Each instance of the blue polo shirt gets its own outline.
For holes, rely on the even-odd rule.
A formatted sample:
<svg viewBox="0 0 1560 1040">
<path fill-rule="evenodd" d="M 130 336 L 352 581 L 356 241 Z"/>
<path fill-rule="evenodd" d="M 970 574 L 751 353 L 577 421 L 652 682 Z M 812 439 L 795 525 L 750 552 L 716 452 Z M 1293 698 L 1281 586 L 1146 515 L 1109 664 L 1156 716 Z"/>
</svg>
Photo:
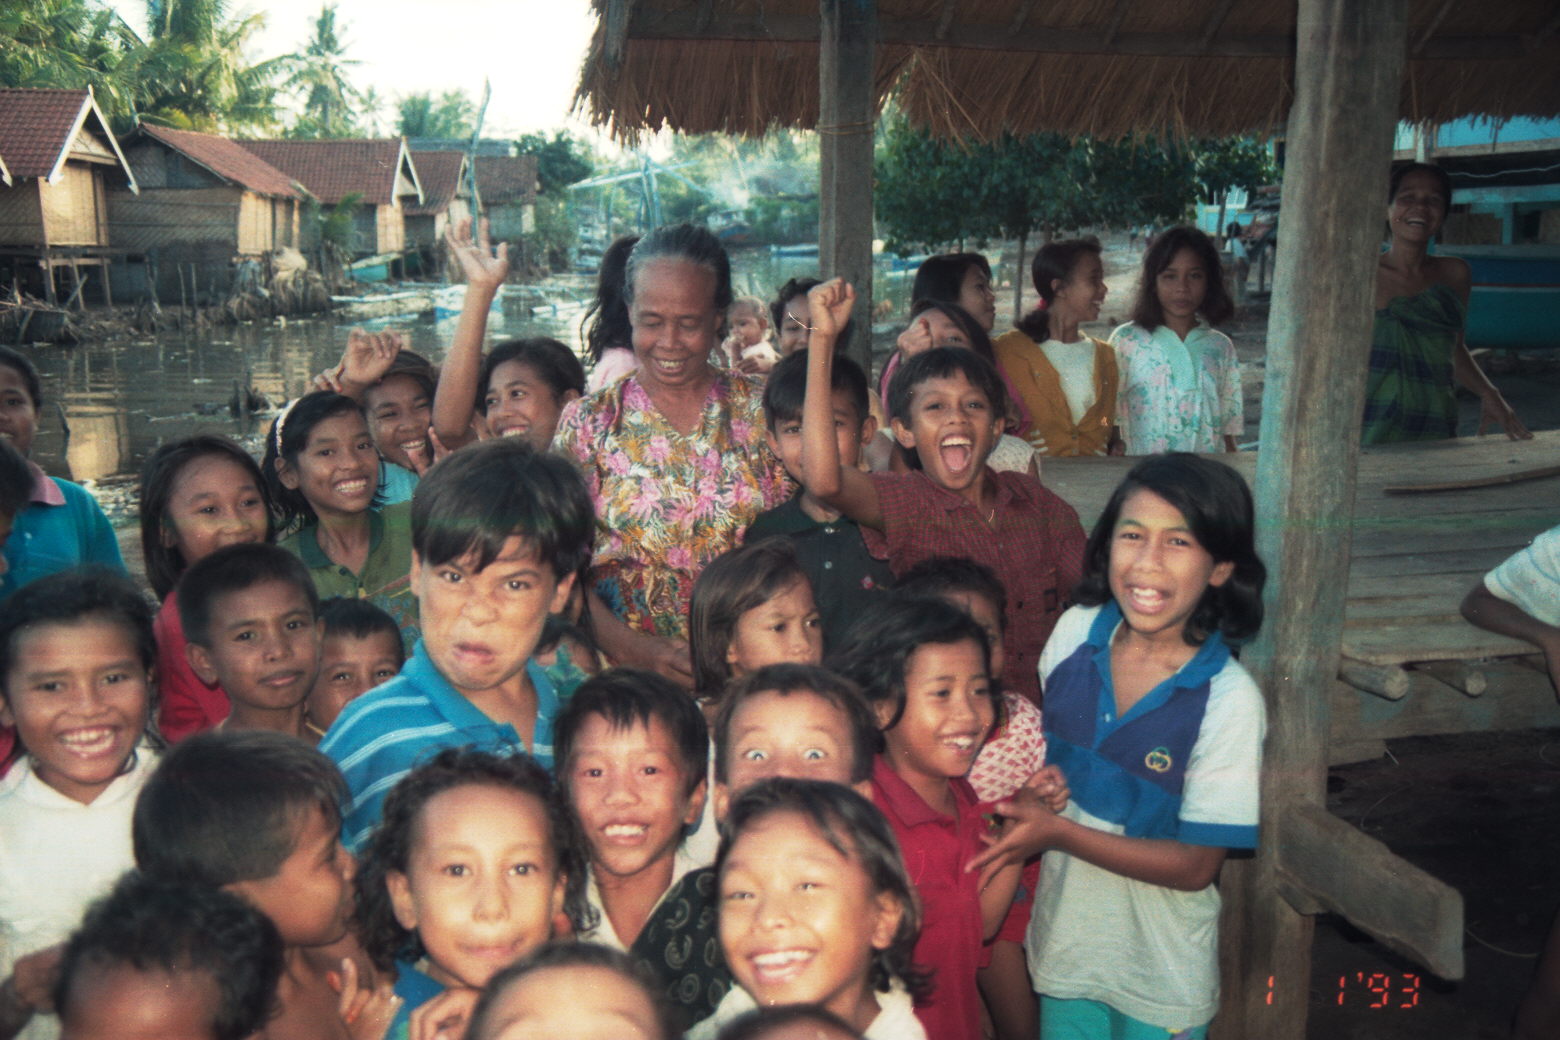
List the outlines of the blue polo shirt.
<svg viewBox="0 0 1560 1040">
<path fill-rule="evenodd" d="M 494 722 L 459 692 L 438 672 L 420 640 L 398 675 L 347 704 L 318 747 L 337 764 L 345 777 L 352 797 L 342 825 L 343 841 L 351 851 L 358 852 L 379 820 L 384 797 L 402 777 L 444 747 L 469 746 L 501 753 L 528 752 L 547 770 L 553 769 L 553 723 L 560 709 L 559 697 L 541 667 L 532 660 L 525 667 L 537 694 L 538 710 L 531 749 L 526 748 L 513 726 Z"/>
<path fill-rule="evenodd" d="M 1257 840 L 1265 711 L 1261 693 L 1218 636 L 1207 639 L 1192 659 L 1121 715 L 1116 710 L 1109 649 L 1122 617 L 1114 601 L 1101 606 L 1072 608 L 1062 617 L 1040 660 L 1048 761 L 1062 766 L 1073 796 L 1063 815 L 1077 824 L 1111 834 L 1228 848 L 1254 847 Z M 1135 1019 L 1174 1032 L 1205 1025 L 1218 1009 L 1218 886 L 1190 893 L 1122 876 L 1058 849 L 1045 852 L 1026 944 L 1031 984 L 1035 991 L 1058 1000 L 1097 1000 Z"/>
<path fill-rule="evenodd" d="M 28 463 L 35 479 L 30 502 L 16 514 L 10 537 L 5 541 L 4 556 L 9 569 L 0 581 L 0 601 L 31 581 L 83 564 L 100 564 L 124 573 L 125 567 L 114 531 L 94 497 L 77 483 L 47 476 L 36 464 Z"/>
</svg>

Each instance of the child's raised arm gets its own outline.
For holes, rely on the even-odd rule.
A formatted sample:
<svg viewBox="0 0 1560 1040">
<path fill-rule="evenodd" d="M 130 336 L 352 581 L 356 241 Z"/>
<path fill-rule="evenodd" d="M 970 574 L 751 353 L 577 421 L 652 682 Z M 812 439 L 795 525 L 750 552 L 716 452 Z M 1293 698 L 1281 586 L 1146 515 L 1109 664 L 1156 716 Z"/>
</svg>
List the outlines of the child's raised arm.
<svg viewBox="0 0 1560 1040">
<path fill-rule="evenodd" d="M 464 273 L 467 289 L 454 337 L 441 368 L 432 409 L 433 432 L 443 447 L 453 450 L 472 441 L 471 423 L 475 410 L 489 308 L 508 275 L 507 242 L 492 247 L 487 219 L 480 222 L 477 241 L 473 243 L 470 219 L 446 227 L 445 237 L 452 256 L 458 261 Z"/>
<path fill-rule="evenodd" d="M 808 367 L 802 422 L 802 482 L 809 493 L 862 525 L 882 530 L 883 522 L 876 487 L 866 474 L 841 464 L 835 432 L 832 402 L 832 372 L 835 340 L 849 318 L 856 294 L 850 285 L 837 277 L 808 291 L 809 312 Z"/>
<path fill-rule="evenodd" d="M 1171 839 L 1138 838 L 1096 830 L 1055 814 L 1036 791 L 1024 789 L 994 808 L 1010 821 L 1001 838 L 965 868 L 982 871 L 982 880 L 1009 865 L 1054 848 L 1121 876 L 1181 891 L 1199 891 L 1215 881 L 1228 851 L 1221 847 L 1194 845 Z"/>
</svg>

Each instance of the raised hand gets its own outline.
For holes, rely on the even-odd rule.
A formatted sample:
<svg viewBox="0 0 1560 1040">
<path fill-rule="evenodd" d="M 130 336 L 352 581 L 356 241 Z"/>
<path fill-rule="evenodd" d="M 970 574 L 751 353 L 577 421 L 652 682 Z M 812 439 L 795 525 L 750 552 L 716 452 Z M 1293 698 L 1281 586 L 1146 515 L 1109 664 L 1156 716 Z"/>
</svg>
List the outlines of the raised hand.
<svg viewBox="0 0 1560 1040">
<path fill-rule="evenodd" d="M 357 964 L 348 956 L 341 963 L 338 1010 L 352 1040 L 384 1040 L 403 1000 L 395 994 L 390 980 L 376 986 L 360 984 Z"/>
<path fill-rule="evenodd" d="M 509 271 L 507 252 L 508 243 L 500 243 L 495 249 L 490 238 L 488 221 L 484 218 L 478 226 L 478 235 L 474 242 L 471 231 L 472 221 L 468 218 L 446 227 L 445 240 L 451 254 L 460 266 L 467 284 L 472 288 L 494 291 L 506 281 Z"/>
<path fill-rule="evenodd" d="M 853 287 L 840 278 L 834 278 L 811 289 L 808 293 L 810 332 L 833 338 L 838 336 L 850 318 L 856 295 Z"/>
<path fill-rule="evenodd" d="M 934 344 L 929 320 L 924 317 L 917 317 L 898 337 L 896 343 L 898 350 L 906 359 L 932 348 Z"/>
<path fill-rule="evenodd" d="M 450 987 L 411 1012 L 408 1032 L 409 1040 L 461 1040 L 480 994 L 478 990 L 462 987 Z"/>
<path fill-rule="evenodd" d="M 403 349 L 406 341 L 404 334 L 396 330 L 369 332 L 359 327 L 349 331 L 347 345 L 335 375 L 342 391 L 349 394 L 357 393 L 377 383 L 389 369 L 397 353 Z"/>
</svg>

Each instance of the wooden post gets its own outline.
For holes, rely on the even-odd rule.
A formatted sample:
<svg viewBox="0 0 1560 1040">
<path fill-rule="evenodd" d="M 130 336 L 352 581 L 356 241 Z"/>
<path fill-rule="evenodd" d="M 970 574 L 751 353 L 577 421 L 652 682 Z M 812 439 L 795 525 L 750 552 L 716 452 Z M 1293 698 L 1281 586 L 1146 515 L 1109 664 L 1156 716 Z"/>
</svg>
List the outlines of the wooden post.
<svg viewBox="0 0 1560 1040">
<path fill-rule="evenodd" d="M 871 362 L 873 201 L 873 135 L 875 119 L 875 49 L 877 30 L 875 0 L 822 0 L 820 7 L 820 113 L 819 117 L 820 171 L 819 261 L 823 278 L 844 277 L 857 291 L 852 342 L 841 347 L 870 374 Z"/>
<path fill-rule="evenodd" d="M 1313 921 L 1286 902 L 1278 868 L 1288 810 L 1324 805 L 1329 692 L 1337 672 L 1347 580 L 1359 433 L 1372 318 L 1376 255 L 1406 50 L 1406 0 L 1298 0 L 1295 81 L 1283 191 L 1284 232 L 1270 318 L 1256 491 L 1259 549 L 1269 569 L 1267 624 L 1242 657 L 1267 697 L 1268 729 L 1262 788 L 1262 845 L 1254 858 L 1226 864 L 1220 889 L 1226 901 L 1221 928 L 1222 1008 L 1213 1026 L 1216 1038 L 1304 1040 Z"/>
</svg>

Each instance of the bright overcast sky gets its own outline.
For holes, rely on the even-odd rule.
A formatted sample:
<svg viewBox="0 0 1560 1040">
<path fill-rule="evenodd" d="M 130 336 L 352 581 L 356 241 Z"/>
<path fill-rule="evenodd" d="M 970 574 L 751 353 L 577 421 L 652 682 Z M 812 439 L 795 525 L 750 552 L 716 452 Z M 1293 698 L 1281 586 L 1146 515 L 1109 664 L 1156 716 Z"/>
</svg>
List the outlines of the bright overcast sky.
<svg viewBox="0 0 1560 1040">
<path fill-rule="evenodd" d="M 483 136 L 501 137 L 568 126 L 584 129 L 567 115 L 594 23 L 586 0 L 337 0 L 337 29 L 348 56 L 361 63 L 348 69 L 353 83 L 360 88 L 372 87 L 387 101 L 409 93 L 463 89 L 474 98 L 480 98 L 484 76 L 491 80 L 492 93 Z M 235 12 L 265 11 L 266 26 L 257 36 L 256 59 L 301 50 L 322 7 L 319 0 L 229 0 Z M 110 0 L 132 26 L 145 28 L 145 0 Z M 383 113 L 386 130 L 393 128 L 394 111 L 390 107 Z"/>
</svg>

